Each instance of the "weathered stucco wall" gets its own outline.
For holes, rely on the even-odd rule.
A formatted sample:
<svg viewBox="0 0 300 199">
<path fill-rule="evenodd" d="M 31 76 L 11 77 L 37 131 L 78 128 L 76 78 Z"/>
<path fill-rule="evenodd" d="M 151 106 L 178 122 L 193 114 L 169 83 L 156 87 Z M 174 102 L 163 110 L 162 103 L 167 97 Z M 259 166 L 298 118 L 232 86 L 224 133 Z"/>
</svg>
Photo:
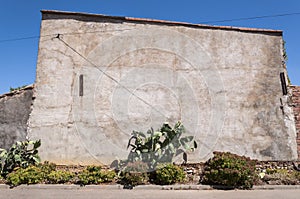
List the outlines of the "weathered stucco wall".
<svg viewBox="0 0 300 199">
<path fill-rule="evenodd" d="M 31 109 L 33 89 L 31 85 L 26 88 L 6 94 L 0 96 L 0 148 L 8 149 L 11 145 L 17 141 L 21 141 L 25 140 L 27 133 L 27 123 Z"/>
<path fill-rule="evenodd" d="M 34 93 L 35 99 L 29 123 L 29 136 L 33 139 L 42 138 L 41 155 L 42 159 L 65 164 L 94 164 L 98 163 L 109 164 L 112 160 L 126 158 L 128 152 L 126 148 L 128 139 L 132 130 L 146 130 L 151 126 L 156 130 L 165 120 L 173 124 L 180 119 L 191 134 L 195 136 L 200 147 L 193 154 L 189 154 L 189 162 L 197 162 L 209 158 L 214 150 L 227 151 L 263 160 L 292 160 L 297 158 L 296 133 L 292 108 L 288 106 L 288 96 L 283 95 L 279 74 L 286 71 L 282 63 L 282 32 L 275 31 L 202 26 L 146 20 L 44 11 L 41 27 L 41 35 L 49 35 L 40 38 L 36 80 Z"/>
<path fill-rule="evenodd" d="M 295 122 L 297 135 L 297 141 L 296 139 L 298 150 L 298 158 L 300 161 L 300 86 L 290 86 L 290 87 L 292 91 L 292 104 L 295 118 Z"/>
</svg>

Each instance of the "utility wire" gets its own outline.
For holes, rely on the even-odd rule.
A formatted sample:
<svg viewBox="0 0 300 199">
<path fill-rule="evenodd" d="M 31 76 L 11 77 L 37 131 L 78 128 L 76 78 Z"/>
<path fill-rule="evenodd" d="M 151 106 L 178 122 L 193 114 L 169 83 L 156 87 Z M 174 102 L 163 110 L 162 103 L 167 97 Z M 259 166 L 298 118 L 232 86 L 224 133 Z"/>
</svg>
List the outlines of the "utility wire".
<svg viewBox="0 0 300 199">
<path fill-rule="evenodd" d="M 26 37 L 16 38 L 10 39 L 0 40 L 0 43 L 9 42 L 19 41 L 22 40 L 37 39 L 44 37 L 50 37 L 50 36 L 52 37 L 58 34 L 47 34 L 49 35 L 37 36 L 32 36 Z"/>
<path fill-rule="evenodd" d="M 40 36 L 31 36 L 29 37 L 16 38 L 10 39 L 0 40 L 0 43 L 8 42 L 17 41 L 23 40 L 36 39 L 40 38 Z"/>
<path fill-rule="evenodd" d="M 60 34 L 61 35 L 72 35 L 89 34 L 99 33 L 108 32 L 115 32 L 119 31 L 132 30 L 130 29 L 117 29 L 113 30 L 103 30 L 83 32 L 69 32 L 68 34 L 68 32 Z M 0 40 L 0 43 L 9 42 L 24 40 L 32 39 L 36 39 L 46 37 L 51 37 L 49 36 L 53 37 L 57 35 L 57 33 L 53 34 L 44 35 L 36 36 L 25 37 L 17 38 L 10 39 Z"/>
<path fill-rule="evenodd" d="M 289 13 L 272 15 L 258 16 L 254 17 L 242 18 L 231 19 L 212 21 L 207 21 L 199 22 L 199 24 L 200 24 L 219 23 L 237 21 L 242 21 L 267 18 L 272 18 L 289 16 L 296 15 L 300 15 L 300 12 L 295 12 L 297 13 Z M 10 39 L 0 40 L 0 43 L 17 41 L 22 40 L 35 39 L 50 36 L 54 36 L 58 34 L 52 34 L 50 35 L 33 36 L 27 37 L 16 38 Z M 67 35 L 72 35 L 83 34 L 94 33 L 107 32 L 118 31 L 131 30 L 129 29 L 121 29 L 117 30 L 104 30 L 98 31 L 82 32 L 64 33 L 62 34 Z"/>
<path fill-rule="evenodd" d="M 280 17 L 289 16 L 296 15 L 300 15 L 300 12 L 296 12 L 298 13 L 292 13 L 280 14 L 272 15 L 258 16 L 254 17 L 242 18 L 230 19 L 215 21 L 208 21 L 200 22 L 200 24 L 215 23 L 229 22 L 236 21 L 241 21 L 252 20 L 256 19 L 271 18 Z"/>
<path fill-rule="evenodd" d="M 82 58 L 89 63 L 94 67 L 97 69 L 107 77 L 113 81 L 128 92 L 133 96 L 137 98 L 137 99 L 141 101 L 150 107 L 158 113 L 164 117 L 167 118 L 164 114 L 157 109 L 145 100 L 138 96 L 128 88 L 127 87 L 123 85 L 113 77 L 112 76 L 108 74 L 104 71 L 97 65 L 80 53 L 74 48 L 71 46 L 59 36 L 61 36 L 61 34 L 57 34 L 56 38 L 60 41 L 66 46 L 71 49 L 71 50 Z"/>
</svg>

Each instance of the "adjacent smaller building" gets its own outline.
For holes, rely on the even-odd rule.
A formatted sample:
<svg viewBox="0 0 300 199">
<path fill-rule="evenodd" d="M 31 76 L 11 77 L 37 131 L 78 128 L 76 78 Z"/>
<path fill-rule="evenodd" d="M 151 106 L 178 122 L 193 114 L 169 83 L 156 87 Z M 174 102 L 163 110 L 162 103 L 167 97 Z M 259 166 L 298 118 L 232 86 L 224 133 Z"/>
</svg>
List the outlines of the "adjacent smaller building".
<svg viewBox="0 0 300 199">
<path fill-rule="evenodd" d="M 22 141 L 26 139 L 27 133 L 27 124 L 30 112 L 31 112 L 31 107 L 33 100 L 32 98 L 33 94 L 33 86 L 31 85 L 16 91 L 6 94 L 0 95 L 0 148 L 9 149 L 11 145 L 17 141 Z"/>
</svg>

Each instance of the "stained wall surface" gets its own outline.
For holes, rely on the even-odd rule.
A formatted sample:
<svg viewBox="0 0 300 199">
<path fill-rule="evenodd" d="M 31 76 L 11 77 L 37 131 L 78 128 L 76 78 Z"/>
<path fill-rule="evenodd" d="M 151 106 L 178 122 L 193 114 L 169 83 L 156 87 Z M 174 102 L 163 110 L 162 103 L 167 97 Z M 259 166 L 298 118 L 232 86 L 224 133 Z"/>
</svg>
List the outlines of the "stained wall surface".
<svg viewBox="0 0 300 199">
<path fill-rule="evenodd" d="M 6 94 L 0 95 L 0 148 L 7 149 L 11 147 L 16 141 L 22 141 L 26 139 L 27 131 L 27 123 L 31 109 L 33 90 L 32 86 L 25 87 L 26 88 Z"/>
<path fill-rule="evenodd" d="M 288 102 L 290 95 L 283 95 L 279 73 L 286 73 L 282 57 L 282 32 L 278 31 L 222 27 L 215 27 L 129 18 L 50 11 L 43 11 L 36 78 L 34 93 L 35 99 L 29 122 L 29 137 L 42 139 L 41 155 L 42 159 L 64 164 L 107 164 L 116 159 L 125 159 L 128 153 L 126 146 L 132 130 L 145 131 L 151 127 L 158 129 L 164 121 L 174 125 L 176 121 L 181 120 L 190 134 L 195 136 L 199 147 L 194 153 L 188 154 L 188 159 L 191 163 L 205 160 L 212 156 L 212 151 L 228 151 L 262 160 L 297 160 L 296 132 L 293 111 Z"/>
<path fill-rule="evenodd" d="M 300 159 L 300 86 L 290 86 L 292 93 L 292 98 L 291 98 L 293 110 L 294 111 L 295 121 L 297 137 L 296 136 L 297 147 L 298 155 L 298 159 Z"/>
</svg>

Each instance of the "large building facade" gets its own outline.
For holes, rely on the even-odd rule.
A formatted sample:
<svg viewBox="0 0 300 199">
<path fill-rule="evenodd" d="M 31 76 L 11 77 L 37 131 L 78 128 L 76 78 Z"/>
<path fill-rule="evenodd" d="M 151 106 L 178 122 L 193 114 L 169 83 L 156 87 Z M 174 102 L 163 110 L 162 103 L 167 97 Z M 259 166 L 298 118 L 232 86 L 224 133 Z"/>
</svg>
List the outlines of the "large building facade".
<svg viewBox="0 0 300 199">
<path fill-rule="evenodd" d="M 180 120 L 185 125 L 188 134 L 193 135 L 197 141 L 199 147 L 194 153 L 188 154 L 189 162 L 197 162 L 205 160 L 212 156 L 212 151 L 228 151 L 262 160 L 294 160 L 298 159 L 297 148 L 297 136 L 294 111 L 291 102 L 291 90 L 285 84 L 287 72 L 284 64 L 282 31 L 212 26 L 133 18 L 105 16 L 101 15 L 52 11 L 42 11 L 41 34 L 39 45 L 36 80 L 33 93 L 34 99 L 28 123 L 28 138 L 43 140 L 40 152 L 42 159 L 61 164 L 110 164 L 114 159 L 125 159 L 128 153 L 127 142 L 133 130 L 145 131 L 151 127 L 158 129 L 165 121 L 173 125 Z"/>
</svg>

